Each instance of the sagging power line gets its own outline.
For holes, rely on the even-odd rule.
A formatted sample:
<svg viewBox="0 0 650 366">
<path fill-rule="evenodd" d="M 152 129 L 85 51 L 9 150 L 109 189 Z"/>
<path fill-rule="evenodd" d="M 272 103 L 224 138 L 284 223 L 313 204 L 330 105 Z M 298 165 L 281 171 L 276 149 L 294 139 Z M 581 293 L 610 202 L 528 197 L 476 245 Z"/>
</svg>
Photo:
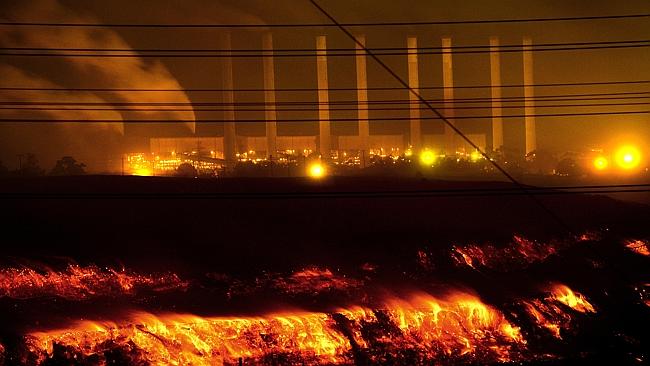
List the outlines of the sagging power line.
<svg viewBox="0 0 650 366">
<path fill-rule="evenodd" d="M 153 24 L 131 23 L 106 23 L 102 24 L 96 23 L 83 23 L 79 22 L 75 23 L 53 22 L 0 22 L 0 26 L 9 27 L 95 27 L 122 28 L 263 28 L 309 28 L 314 27 L 319 28 L 338 27 L 338 25 L 330 23 L 298 23 L 276 24 L 195 24 L 167 24 L 163 23 Z M 637 14 L 629 14 L 594 16 L 570 17 L 515 18 L 503 19 L 480 19 L 458 20 L 432 21 L 406 22 L 377 22 L 355 23 L 339 23 L 344 27 L 374 27 L 378 26 L 387 27 L 445 25 L 484 24 L 513 23 L 565 22 L 574 21 L 624 20 L 649 18 L 650 14 L 646 13 L 641 13 Z"/>
<path fill-rule="evenodd" d="M 110 88 L 88 87 L 57 87 L 53 88 L 12 86 L 10 87 L 0 87 L 0 90 L 21 91 L 57 91 L 68 92 L 77 91 L 100 92 L 209 92 L 262 92 L 266 91 L 283 92 L 318 92 L 319 88 L 277 88 L 273 89 L 255 88 L 240 88 L 234 89 L 212 88 L 193 88 L 173 89 L 151 88 Z M 539 83 L 530 85 L 518 84 L 505 84 L 499 86 L 502 88 L 520 88 L 525 86 L 540 87 L 558 87 L 581 86 L 618 85 L 641 84 L 649 84 L 650 80 L 620 80 L 618 81 L 602 81 L 580 82 L 558 83 Z M 438 86 L 420 86 L 419 90 L 467 89 L 486 89 L 493 88 L 493 85 L 457 85 L 452 87 Z M 332 87 L 325 90 L 334 91 L 350 91 L 365 90 L 382 91 L 403 90 L 403 87 L 392 87 L 342 88 Z"/>
<path fill-rule="evenodd" d="M 0 123 L 110 123 L 164 123 L 168 124 L 183 123 L 267 123 L 267 119 L 239 119 L 235 120 L 223 119 L 58 119 L 36 118 L 25 119 L 13 118 L 1 118 Z M 601 112 L 577 113 L 569 113 L 529 114 L 506 115 L 500 116 L 503 118 L 515 118 L 536 117 L 540 118 L 549 117 L 569 117 L 617 115 L 639 115 L 650 114 L 650 110 L 639 110 L 637 111 Z M 414 119 L 410 117 L 394 117 L 372 118 L 365 119 L 353 118 L 331 118 L 327 120 L 330 122 L 359 122 L 360 120 L 367 121 L 381 121 L 385 122 L 396 121 L 410 121 Z M 446 117 L 442 114 L 434 117 L 419 117 L 418 120 L 456 120 L 479 119 L 492 119 L 493 115 L 462 116 Z M 275 122 L 292 123 L 322 122 L 321 118 L 307 118 L 299 119 L 276 119 Z"/>
<path fill-rule="evenodd" d="M 316 53 L 288 54 L 215 54 L 209 53 L 195 54 L 170 53 L 166 54 L 158 53 L 154 54 L 140 53 L 56 53 L 29 53 L 7 52 L 0 52 L 0 56 L 23 57 L 85 57 L 108 58 L 217 58 L 276 58 L 299 57 L 314 57 Z M 650 47 L 650 43 L 646 44 L 637 44 L 601 46 L 575 47 L 547 48 L 533 48 L 529 50 L 532 52 L 561 51 L 600 50 L 606 49 L 643 48 Z M 450 51 L 421 51 L 411 52 L 407 51 L 397 52 L 383 52 L 376 54 L 382 56 L 402 56 L 414 53 L 421 55 L 436 55 L 448 53 Z M 519 49 L 505 49 L 497 51 L 484 50 L 454 51 L 454 54 L 480 54 L 521 52 L 523 48 Z M 356 56 L 356 53 L 332 53 L 327 56 L 334 57 L 343 57 Z"/>
</svg>

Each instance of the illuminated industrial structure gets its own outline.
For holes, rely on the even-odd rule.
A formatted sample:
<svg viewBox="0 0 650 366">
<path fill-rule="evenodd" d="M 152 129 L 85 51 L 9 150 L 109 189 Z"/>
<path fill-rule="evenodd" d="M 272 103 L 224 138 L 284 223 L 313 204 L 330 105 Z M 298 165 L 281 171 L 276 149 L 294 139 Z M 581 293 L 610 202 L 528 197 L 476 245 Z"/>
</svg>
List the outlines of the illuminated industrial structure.
<svg viewBox="0 0 650 366">
<path fill-rule="evenodd" d="M 503 148 L 503 127 L 502 108 L 501 75 L 499 45 L 499 37 L 490 37 L 490 59 L 491 81 L 491 95 L 492 125 L 492 150 L 497 151 Z"/>
<path fill-rule="evenodd" d="M 532 43 L 531 37 L 524 37 L 523 42 L 523 62 L 524 84 L 524 98 L 525 132 L 525 151 L 526 155 L 532 153 L 537 150 L 535 116 L 534 89 Z"/>
<path fill-rule="evenodd" d="M 224 109 L 223 135 L 210 137 L 150 138 L 150 152 L 155 156 L 165 156 L 173 153 L 189 153 L 193 151 L 213 152 L 209 156 L 223 160 L 223 164 L 229 169 L 244 157 L 255 155 L 255 159 L 268 159 L 280 162 L 290 151 L 295 155 L 306 155 L 315 152 L 325 161 L 344 153 L 355 157 L 363 168 L 372 155 L 392 155 L 419 154 L 426 149 L 445 156 L 470 155 L 476 150 L 463 139 L 459 138 L 449 125 L 444 124 L 444 133 L 440 135 L 423 134 L 419 97 L 414 93 L 419 93 L 418 39 L 412 36 L 407 38 L 408 85 L 415 92 L 409 92 L 409 127 L 407 135 L 372 135 L 369 114 L 368 85 L 366 65 L 365 35 L 358 35 L 354 55 L 356 68 L 358 133 L 354 135 L 333 135 L 331 129 L 327 49 L 327 38 L 323 35 L 316 37 L 316 76 L 318 88 L 318 136 L 278 136 L 273 38 L 269 32 L 262 36 L 263 53 L 263 68 L 265 136 L 247 136 L 237 135 L 235 107 Z M 490 37 L 491 108 L 492 112 L 491 129 L 492 138 L 489 145 L 485 134 L 466 134 L 468 138 L 482 150 L 486 151 L 488 146 L 495 151 L 503 149 L 503 125 L 501 91 L 501 76 L 498 37 Z M 523 64 L 525 120 L 525 151 L 527 155 L 536 150 L 534 107 L 532 42 L 529 37 L 523 37 Z M 451 124 L 455 125 L 452 44 L 451 37 L 442 37 L 441 42 L 443 93 L 443 106 L 441 111 Z M 234 107 L 235 100 L 230 35 L 226 33 L 223 40 L 224 56 L 222 62 L 223 104 Z"/>
</svg>

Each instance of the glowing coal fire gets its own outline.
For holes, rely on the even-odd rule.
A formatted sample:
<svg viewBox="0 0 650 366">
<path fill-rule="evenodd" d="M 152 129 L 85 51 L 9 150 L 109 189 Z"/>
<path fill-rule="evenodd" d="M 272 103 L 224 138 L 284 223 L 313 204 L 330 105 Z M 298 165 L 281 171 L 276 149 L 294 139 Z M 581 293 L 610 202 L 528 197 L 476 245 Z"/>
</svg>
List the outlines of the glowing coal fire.
<svg viewBox="0 0 650 366">
<path fill-rule="evenodd" d="M 536 299 L 522 302 L 528 313 L 539 327 L 547 328 L 556 338 L 561 339 L 561 334 L 562 330 L 570 329 L 573 318 L 566 308 L 563 308 L 560 304 L 570 308 L 571 310 L 582 313 L 595 313 L 596 311 L 592 304 L 581 294 L 573 291 L 567 286 L 560 284 L 555 284 L 550 287 L 549 296 L 543 301 Z"/>
<path fill-rule="evenodd" d="M 333 290 L 343 291 L 348 289 L 360 287 L 363 283 L 362 281 L 334 274 L 330 269 L 317 267 L 309 267 L 300 271 L 294 272 L 289 278 L 279 278 L 273 281 L 274 287 L 287 293 L 318 293 Z"/>
<path fill-rule="evenodd" d="M 647 306 L 650 307 L 650 283 L 645 283 L 639 285 L 634 288 L 637 292 L 641 301 Z"/>
<path fill-rule="evenodd" d="M 587 300 L 582 294 L 573 291 L 568 287 L 564 285 L 558 284 L 552 287 L 551 295 L 550 299 L 553 299 L 560 302 L 576 311 L 583 313 L 590 312 L 595 312 L 594 308 Z"/>
<path fill-rule="evenodd" d="M 5 297 L 21 299 L 50 296 L 54 296 L 72 300 L 80 300 L 98 296 L 134 295 L 138 290 L 164 291 L 183 288 L 188 285 L 175 274 L 161 274 L 156 276 L 135 274 L 125 270 L 103 269 L 96 266 L 88 266 L 70 265 L 63 271 L 57 271 L 49 269 L 45 271 L 39 271 L 29 268 L 9 268 L 0 270 L 0 298 Z"/>
<path fill-rule="evenodd" d="M 273 363 L 278 364 L 349 364 L 362 359 L 367 362 L 382 363 L 390 358 L 416 364 L 442 359 L 477 360 L 492 362 L 517 360 L 526 343 L 519 329 L 506 320 L 502 313 L 471 295 L 458 292 L 441 300 L 427 295 L 417 295 L 407 300 L 395 299 L 387 301 L 380 310 L 361 307 L 342 309 L 333 313 L 297 312 L 256 317 L 228 318 L 207 318 L 188 315 L 154 315 L 143 313 L 135 314 L 131 321 L 123 323 L 80 323 L 74 328 L 34 333 L 28 336 L 29 357 L 36 364 L 42 364 L 49 359 L 84 361 L 91 359 L 99 363 L 110 364 L 117 353 L 130 359 L 130 364 L 176 364 L 209 365 L 237 364 L 241 358 L 245 364 Z"/>
<path fill-rule="evenodd" d="M 452 257 L 458 265 L 472 267 L 470 268 L 484 267 L 496 270 L 508 269 L 507 270 L 523 268 L 533 263 L 542 261 L 564 249 L 576 242 L 572 240 L 568 241 L 554 240 L 547 242 L 539 242 L 515 235 L 511 243 L 505 246 L 498 246 L 491 244 L 453 246 L 451 253 Z M 593 241 L 598 239 L 598 234 L 591 232 L 586 232 L 575 238 L 577 242 Z"/>
<path fill-rule="evenodd" d="M 647 243 L 641 240 L 628 240 L 625 244 L 626 248 L 638 254 L 646 256 L 650 256 L 650 251 L 649 247 Z"/>
<path fill-rule="evenodd" d="M 556 253 L 559 248 L 557 244 L 553 243 L 541 243 L 529 240 L 519 236 L 514 236 L 511 244 L 505 247 L 497 247 L 489 244 L 481 246 L 477 245 L 455 246 L 452 250 L 459 264 L 464 264 L 473 268 L 480 266 L 494 269 L 516 265 L 520 267 L 530 263 L 544 260 L 549 256 Z"/>
<path fill-rule="evenodd" d="M 326 267 L 310 266 L 303 269 L 288 274 L 278 273 L 268 273 L 260 277 L 256 277 L 254 281 L 242 281 L 221 273 L 209 273 L 205 276 L 213 281 L 226 285 L 230 296 L 235 295 L 240 295 L 251 294 L 263 289 L 289 295 L 317 295 L 336 291 L 341 292 L 347 292 L 361 288 L 364 284 L 363 280 L 358 279 L 336 273 Z"/>
</svg>

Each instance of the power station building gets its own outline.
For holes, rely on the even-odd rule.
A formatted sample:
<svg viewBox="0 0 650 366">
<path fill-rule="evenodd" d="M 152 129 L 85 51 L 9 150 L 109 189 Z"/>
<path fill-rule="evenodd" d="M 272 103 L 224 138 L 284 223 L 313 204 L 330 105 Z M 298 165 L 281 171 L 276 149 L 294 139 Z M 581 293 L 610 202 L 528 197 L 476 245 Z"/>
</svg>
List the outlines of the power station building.
<svg viewBox="0 0 650 366">
<path fill-rule="evenodd" d="M 228 163 L 237 161 L 241 155 L 253 153 L 262 158 L 272 158 L 284 153 L 306 154 L 316 152 L 325 160 L 338 152 L 345 151 L 367 156 L 371 154 L 401 155 L 408 151 L 416 154 L 427 148 L 448 156 L 459 153 L 470 153 L 476 150 L 451 127 L 456 124 L 454 102 L 453 47 L 451 37 L 442 37 L 441 42 L 443 105 L 438 111 L 449 121 L 442 134 L 423 134 L 423 123 L 441 123 L 440 120 L 422 119 L 420 114 L 423 106 L 418 95 L 420 90 L 418 57 L 419 51 L 417 37 L 408 37 L 406 57 L 409 90 L 408 109 L 409 117 L 405 119 L 409 123 L 408 134 L 376 135 L 370 133 L 372 122 L 381 118 L 370 119 L 368 114 L 373 112 L 369 107 L 368 86 L 366 63 L 365 36 L 358 35 L 354 53 L 356 72 L 356 96 L 358 133 L 354 135 L 333 135 L 331 126 L 327 36 L 317 36 L 315 42 L 316 49 L 315 56 L 317 79 L 318 118 L 314 123 L 318 123 L 318 135 L 296 136 L 278 135 L 278 121 L 277 117 L 273 39 L 271 33 L 263 34 L 263 78 L 265 135 L 261 136 L 243 136 L 237 134 L 235 108 L 224 109 L 223 135 L 211 137 L 150 138 L 150 153 L 159 154 L 195 151 L 211 152 L 212 157 L 223 159 Z M 489 42 L 491 107 L 491 138 L 489 142 L 485 134 L 473 134 L 465 135 L 481 150 L 498 150 L 504 147 L 499 39 L 491 36 Z M 526 155 L 536 149 L 534 106 L 532 40 L 525 36 L 522 43 L 523 64 L 525 131 Z M 222 72 L 223 92 L 223 104 L 232 106 L 236 103 L 234 90 L 232 50 L 230 35 L 225 36 Z"/>
</svg>

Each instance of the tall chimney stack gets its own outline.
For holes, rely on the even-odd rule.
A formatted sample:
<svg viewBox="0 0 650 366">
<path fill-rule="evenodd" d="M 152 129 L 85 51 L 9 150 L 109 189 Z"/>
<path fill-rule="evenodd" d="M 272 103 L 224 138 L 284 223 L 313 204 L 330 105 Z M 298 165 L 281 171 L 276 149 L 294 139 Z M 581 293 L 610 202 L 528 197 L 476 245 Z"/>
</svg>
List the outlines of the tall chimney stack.
<svg viewBox="0 0 650 366">
<path fill-rule="evenodd" d="M 500 68 L 499 37 L 490 37 L 490 59 L 491 81 L 491 96 L 492 100 L 491 104 L 492 108 L 492 150 L 497 151 L 503 147 L 503 129 L 502 106 L 501 73 Z"/>
<path fill-rule="evenodd" d="M 410 144 L 414 153 L 419 155 L 422 142 L 421 132 L 420 107 L 420 103 L 419 99 L 415 93 L 409 91 L 409 98 L 410 106 L 409 110 L 410 122 Z M 408 77 L 409 87 L 416 92 L 419 93 L 419 84 L 417 38 L 415 37 L 407 37 L 408 59 Z"/>
<path fill-rule="evenodd" d="M 356 66 L 357 88 L 358 114 L 358 127 L 361 146 L 362 157 L 361 160 L 362 167 L 365 167 L 369 148 L 369 123 L 368 119 L 369 115 L 368 108 L 367 74 L 366 63 L 366 53 L 364 49 L 366 43 L 364 35 L 360 35 L 355 37 L 363 47 L 355 43 L 356 48 L 355 51 Z"/>
<path fill-rule="evenodd" d="M 319 113 L 319 149 L 322 159 L 329 160 L 331 156 L 330 129 L 329 93 L 327 63 L 327 53 L 326 36 L 318 36 L 316 40 L 317 56 L 317 69 L 318 91 Z"/>
<path fill-rule="evenodd" d="M 454 116 L 454 100 L 453 77 L 453 69 L 452 58 L 451 41 L 451 37 L 442 37 L 442 56 L 443 78 L 443 97 L 444 103 L 443 114 L 449 121 L 451 123 L 455 125 Z M 455 133 L 449 125 L 445 124 L 444 127 L 445 155 L 455 155 L 456 151 L 455 137 Z"/>
<path fill-rule="evenodd" d="M 277 140 L 277 124 L 276 103 L 275 86 L 274 69 L 273 46 L 273 40 L 271 32 L 263 35 L 263 47 L 264 53 L 263 62 L 264 84 L 265 114 L 266 123 L 267 157 L 272 160 L 272 159 L 277 153 L 276 138 Z"/>
<path fill-rule="evenodd" d="M 226 161 L 226 167 L 231 168 L 236 164 L 237 143 L 235 122 L 234 101 L 234 95 L 233 70 L 231 54 L 231 37 L 230 33 L 225 33 L 224 38 L 224 52 L 226 57 L 223 57 L 222 71 L 223 101 L 226 107 L 224 111 L 223 139 L 224 157 Z"/>
<path fill-rule="evenodd" d="M 524 95 L 525 133 L 525 153 L 529 154 L 537 149 L 536 140 L 535 110 L 534 93 L 533 63 L 532 46 L 532 41 L 530 37 L 523 37 L 523 61 L 524 83 Z"/>
</svg>

